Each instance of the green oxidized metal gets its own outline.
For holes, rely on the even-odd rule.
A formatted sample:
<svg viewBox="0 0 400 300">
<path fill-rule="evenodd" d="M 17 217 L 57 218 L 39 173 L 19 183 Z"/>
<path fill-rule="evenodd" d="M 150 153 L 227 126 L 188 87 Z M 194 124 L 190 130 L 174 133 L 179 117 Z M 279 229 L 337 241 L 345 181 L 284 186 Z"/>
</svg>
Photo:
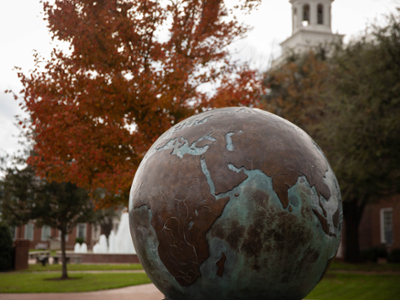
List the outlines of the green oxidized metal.
<svg viewBox="0 0 400 300">
<path fill-rule="evenodd" d="M 314 288 L 324 275 L 338 248 L 340 242 L 342 221 L 342 208 L 340 192 L 336 178 L 321 150 L 306 133 L 291 123 L 277 116 L 257 109 L 241 108 L 226 108 L 206 112 L 187 119 L 174 126 L 159 138 L 145 156 L 136 174 L 132 185 L 129 207 L 131 232 L 136 251 L 145 270 L 152 281 L 167 298 L 174 300 L 294 299 L 302 299 Z"/>
</svg>

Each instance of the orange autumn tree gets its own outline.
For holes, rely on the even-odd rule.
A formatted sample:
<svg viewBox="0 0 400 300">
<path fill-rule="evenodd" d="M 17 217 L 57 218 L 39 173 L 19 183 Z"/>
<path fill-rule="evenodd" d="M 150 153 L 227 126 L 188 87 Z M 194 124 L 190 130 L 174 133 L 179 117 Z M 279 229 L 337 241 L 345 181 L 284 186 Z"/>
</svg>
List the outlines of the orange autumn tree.
<svg viewBox="0 0 400 300">
<path fill-rule="evenodd" d="M 71 182 L 92 191 L 100 188 L 107 194 L 99 203 L 103 205 L 127 203 L 130 185 L 136 170 L 146 151 L 159 136 L 174 124 L 193 114 L 209 108 L 236 105 L 255 105 L 258 96 L 259 82 L 257 73 L 249 69 L 247 65 L 237 66 L 231 62 L 227 48 L 232 42 L 244 36 L 249 28 L 236 20 L 235 12 L 242 10 L 247 13 L 258 5 L 259 0 L 242 0 L 230 9 L 222 0 L 173 0 L 169 1 L 145 0 L 55 0 L 53 4 L 44 1 L 44 11 L 53 39 L 69 43 L 69 51 L 54 49 L 49 60 L 45 61 L 36 54 L 35 59 L 36 69 L 28 74 L 18 73 L 23 85 L 23 105 L 30 115 L 31 124 L 30 129 L 34 138 L 34 155 L 27 161 L 35 167 L 39 175 L 50 180 Z M 214 93 L 207 93 L 202 86 L 220 84 Z"/>
</svg>

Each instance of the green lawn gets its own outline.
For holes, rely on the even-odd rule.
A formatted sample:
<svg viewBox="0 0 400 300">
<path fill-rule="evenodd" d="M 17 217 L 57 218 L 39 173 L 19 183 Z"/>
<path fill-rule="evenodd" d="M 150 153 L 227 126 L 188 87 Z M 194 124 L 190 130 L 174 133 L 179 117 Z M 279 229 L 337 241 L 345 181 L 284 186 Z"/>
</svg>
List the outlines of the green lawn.
<svg viewBox="0 0 400 300">
<path fill-rule="evenodd" d="M 67 264 L 67 271 L 94 271 L 99 270 L 97 271 L 110 270 L 143 270 L 141 264 L 114 264 L 116 265 L 110 264 Z M 55 271 L 61 271 L 61 264 L 55 265 L 46 265 L 45 267 L 40 264 L 33 264 L 29 265 L 29 269 L 21 271 L 24 272 L 34 272 Z"/>
<path fill-rule="evenodd" d="M 16 293 L 65 292 L 75 292 L 92 291 L 104 289 L 109 289 L 147 283 L 151 283 L 145 273 L 98 273 L 94 274 L 86 273 L 74 273 L 69 275 L 74 280 L 58 281 L 47 280 L 61 275 L 61 265 L 52 265 L 44 267 L 40 265 L 31 265 L 28 271 L 22 272 L 18 272 L 0 273 L 0 293 Z M 321 282 L 305 299 L 332 300 L 389 300 L 400 299 L 400 274 L 364 274 L 340 273 L 334 271 L 336 270 L 355 271 L 372 271 L 376 272 L 385 271 L 399 271 L 399 265 L 381 265 L 377 264 L 365 265 L 349 265 L 341 263 L 334 263 L 329 273 Z M 78 270 L 84 272 L 90 270 L 135 270 L 142 269 L 141 265 L 96 265 L 72 264 L 68 266 L 68 270 Z M 60 271 L 58 274 L 40 272 L 38 271 Z"/>
<path fill-rule="evenodd" d="M 389 300 L 400 299 L 400 275 L 375 275 L 353 274 L 346 274 L 330 272 L 327 275 L 311 293 L 305 299 L 334 300 L 343 300 L 347 299 L 356 300 Z"/>
<path fill-rule="evenodd" d="M 400 272 L 400 264 L 391 264 L 387 263 L 383 264 L 374 263 L 352 264 L 336 261 L 334 261 L 329 270 L 332 271 L 338 270 L 349 271 L 353 271 L 378 272 Z"/>
<path fill-rule="evenodd" d="M 70 275 L 71 280 L 48 280 L 60 277 L 60 275 L 45 273 L 20 273 L 15 272 L 11 273 L 0 273 L 0 293 L 24 293 L 73 292 L 80 292 L 100 290 L 118 288 L 133 285 L 152 283 L 145 273 L 115 273 L 109 274 L 103 273 L 91 274 L 79 273 Z"/>
</svg>

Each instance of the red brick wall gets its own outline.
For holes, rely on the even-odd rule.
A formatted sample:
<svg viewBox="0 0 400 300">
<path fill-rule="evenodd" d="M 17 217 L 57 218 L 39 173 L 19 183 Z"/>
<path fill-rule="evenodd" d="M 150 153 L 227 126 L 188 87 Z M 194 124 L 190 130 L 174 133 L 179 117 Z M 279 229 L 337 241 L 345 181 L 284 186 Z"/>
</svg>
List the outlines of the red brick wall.
<svg viewBox="0 0 400 300">
<path fill-rule="evenodd" d="M 360 233 L 360 248 L 365 249 L 381 245 L 381 227 L 380 212 L 382 208 L 392 208 L 393 218 L 393 244 L 391 247 L 392 249 L 396 248 L 400 248 L 400 195 L 393 195 L 384 198 L 377 203 L 373 204 L 369 204 L 365 209 L 362 221 L 361 221 L 359 229 Z"/>
<path fill-rule="evenodd" d="M 14 243 L 15 247 L 15 270 L 20 270 L 27 269 L 28 267 L 29 249 L 30 241 L 26 240 L 17 239 Z"/>
<path fill-rule="evenodd" d="M 377 203 L 367 205 L 364 211 L 362 219 L 359 228 L 359 240 L 360 250 L 363 250 L 378 246 L 382 246 L 381 242 L 380 211 L 383 208 L 387 208 L 391 207 L 393 210 L 393 245 L 387 249 L 390 250 L 396 248 L 400 248 L 400 195 L 392 195 L 382 199 Z M 344 221 L 342 232 L 342 254 L 344 257 L 345 249 L 345 223 Z"/>
<path fill-rule="evenodd" d="M 372 220 L 373 210 L 373 206 L 369 205 L 364 209 L 364 211 L 363 215 L 359 228 L 359 241 L 360 249 L 362 250 L 370 248 L 373 246 L 373 225 Z"/>
<path fill-rule="evenodd" d="M 373 212 L 372 223 L 374 224 L 372 233 L 373 237 L 373 242 L 374 246 L 382 244 L 381 243 L 380 220 L 380 210 L 383 208 L 393 208 L 392 214 L 393 218 L 393 244 L 391 248 L 400 248 L 400 195 L 395 196 L 387 197 L 378 203 L 373 205 Z"/>
<path fill-rule="evenodd" d="M 117 263 L 117 264 L 122 263 L 131 264 L 136 263 L 140 263 L 138 258 L 137 255 L 133 254 L 100 254 L 86 253 L 80 254 L 82 253 L 78 254 L 69 254 L 68 256 L 72 258 L 75 257 L 81 257 L 81 263 L 112 263 L 110 264 Z"/>
</svg>

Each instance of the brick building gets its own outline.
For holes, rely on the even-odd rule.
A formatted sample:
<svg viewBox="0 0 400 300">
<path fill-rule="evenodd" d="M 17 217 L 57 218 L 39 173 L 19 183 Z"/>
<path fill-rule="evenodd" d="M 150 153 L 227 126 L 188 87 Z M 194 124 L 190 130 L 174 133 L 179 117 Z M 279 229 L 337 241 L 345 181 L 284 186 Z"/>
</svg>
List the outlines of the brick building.
<svg viewBox="0 0 400 300">
<path fill-rule="evenodd" d="M 389 252 L 393 249 L 400 248 L 400 194 L 388 196 L 380 200 L 379 202 L 367 205 L 364 210 L 362 219 L 359 226 L 359 242 L 360 250 L 367 250 L 376 247 L 385 247 Z M 343 259 L 345 251 L 345 228 L 346 224 L 344 222 L 342 233 L 342 242 L 339 247 L 337 257 Z"/>
<path fill-rule="evenodd" d="M 22 226 L 14 227 L 12 231 L 13 239 L 24 239 L 30 241 L 29 249 L 61 249 L 60 242 L 60 232 L 58 229 L 50 228 L 49 226 L 37 227 L 33 221 Z M 66 250 L 73 250 L 76 242 L 76 238 L 83 238 L 90 251 L 99 239 L 100 235 L 100 226 L 87 223 L 79 223 L 66 238 Z"/>
<path fill-rule="evenodd" d="M 400 248 L 400 195 L 392 195 L 381 199 L 378 203 L 370 204 L 365 208 L 359 229 L 359 235 L 360 249 L 362 250 L 377 246 L 381 246 L 384 245 L 390 251 L 391 249 Z"/>
</svg>

